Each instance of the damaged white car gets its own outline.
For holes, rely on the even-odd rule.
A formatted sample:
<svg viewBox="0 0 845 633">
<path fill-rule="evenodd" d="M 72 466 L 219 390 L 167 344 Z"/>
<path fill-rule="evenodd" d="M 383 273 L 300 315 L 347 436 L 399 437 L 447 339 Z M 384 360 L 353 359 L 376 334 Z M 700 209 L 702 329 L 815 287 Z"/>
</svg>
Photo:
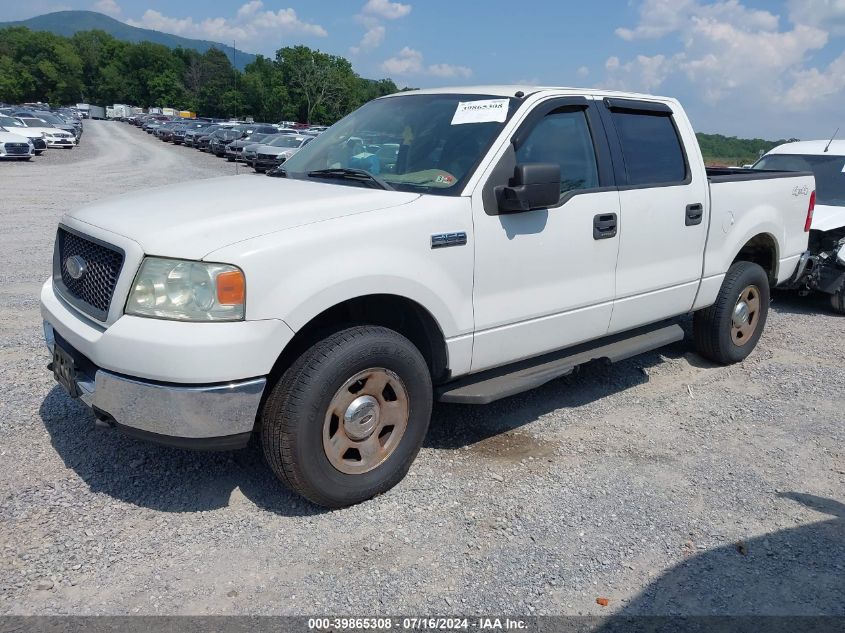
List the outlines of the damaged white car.
<svg viewBox="0 0 845 633">
<path fill-rule="evenodd" d="M 812 171 L 815 176 L 816 185 L 814 214 L 808 220 L 810 227 L 809 250 L 802 258 L 791 286 L 804 294 L 817 291 L 830 295 L 831 304 L 838 313 L 845 314 L 845 140 L 816 140 L 783 144 L 773 149 L 756 163 L 754 168 L 765 170 Z"/>
</svg>

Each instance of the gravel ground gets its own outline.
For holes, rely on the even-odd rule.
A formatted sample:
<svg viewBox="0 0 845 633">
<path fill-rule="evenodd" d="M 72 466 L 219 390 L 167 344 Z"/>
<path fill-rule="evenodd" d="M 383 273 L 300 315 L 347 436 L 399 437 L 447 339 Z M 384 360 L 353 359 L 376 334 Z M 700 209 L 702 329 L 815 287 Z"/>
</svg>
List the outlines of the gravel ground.
<svg viewBox="0 0 845 633">
<path fill-rule="evenodd" d="M 55 224 L 63 211 L 109 195 L 155 185 L 234 172 L 234 165 L 189 149 L 160 143 L 136 129 L 116 122 L 87 121 L 81 146 L 71 151 L 51 151 L 29 163 L 1 164 L 0 291 L 0 614 L 396 614 L 469 613 L 556 614 L 845 614 L 845 474 L 843 414 L 845 387 L 845 319 L 829 313 L 825 301 L 776 293 L 767 329 L 757 350 L 743 365 L 716 368 L 691 352 L 689 341 L 610 367 L 596 365 L 530 393 L 484 407 L 436 406 L 428 439 L 408 477 L 390 493 L 350 509 L 325 513 L 286 491 L 275 481 L 256 448 L 210 455 L 157 447 L 94 426 L 93 414 L 64 395 L 47 372 L 37 297 L 40 284 L 49 276 Z"/>
</svg>

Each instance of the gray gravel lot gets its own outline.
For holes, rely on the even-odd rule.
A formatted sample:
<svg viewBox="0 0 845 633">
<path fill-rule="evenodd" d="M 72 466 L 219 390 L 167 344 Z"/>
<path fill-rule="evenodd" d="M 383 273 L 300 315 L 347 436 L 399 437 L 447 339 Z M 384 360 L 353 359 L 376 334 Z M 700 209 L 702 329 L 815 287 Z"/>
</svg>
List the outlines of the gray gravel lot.
<svg viewBox="0 0 845 633">
<path fill-rule="evenodd" d="M 288 492 L 275 481 L 256 448 L 221 454 L 193 453 L 149 445 L 94 426 L 93 415 L 58 389 L 47 371 L 38 305 L 39 286 L 49 274 L 55 224 L 63 211 L 114 194 L 167 183 L 234 173 L 234 165 L 193 150 L 161 143 L 133 127 L 114 122 L 87 121 L 81 146 L 71 151 L 50 151 L 29 163 L 0 164 L 0 355 L 0 613 L 9 614 L 407 614 L 498 613 L 521 614 L 845 614 L 845 364 L 845 319 L 829 313 L 825 301 L 776 293 L 768 326 L 758 350 L 741 366 L 715 367 L 691 352 L 689 341 L 610 367 L 596 365 L 535 391 L 485 407 L 436 406 L 429 436 L 409 476 L 392 492 L 351 509 L 325 513 Z"/>
</svg>

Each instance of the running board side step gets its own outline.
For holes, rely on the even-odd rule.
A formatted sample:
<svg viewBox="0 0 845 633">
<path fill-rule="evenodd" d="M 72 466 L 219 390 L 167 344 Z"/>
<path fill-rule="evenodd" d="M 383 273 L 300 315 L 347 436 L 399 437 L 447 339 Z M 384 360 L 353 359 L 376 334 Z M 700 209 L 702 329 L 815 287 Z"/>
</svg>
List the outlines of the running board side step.
<svg viewBox="0 0 845 633">
<path fill-rule="evenodd" d="M 595 360 L 605 358 L 613 363 L 683 340 L 685 331 L 676 323 L 668 324 L 664 323 L 654 326 L 640 328 L 509 365 L 468 376 L 440 386 L 436 390 L 437 399 L 444 403 L 485 404 L 538 387 L 552 380 L 569 374 L 579 365 Z"/>
</svg>

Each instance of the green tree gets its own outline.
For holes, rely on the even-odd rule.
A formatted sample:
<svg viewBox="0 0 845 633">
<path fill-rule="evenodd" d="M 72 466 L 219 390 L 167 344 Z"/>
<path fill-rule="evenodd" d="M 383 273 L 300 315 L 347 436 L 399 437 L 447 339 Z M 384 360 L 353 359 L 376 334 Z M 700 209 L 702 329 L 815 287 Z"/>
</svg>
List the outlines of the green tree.
<svg viewBox="0 0 845 633">
<path fill-rule="evenodd" d="M 354 91 L 358 77 L 352 69 L 351 63 L 346 59 L 302 46 L 280 48 L 276 54 L 276 60 L 288 90 L 289 95 L 296 107 L 297 118 L 307 123 L 315 121 L 326 122 L 333 122 L 355 107 Z"/>
<path fill-rule="evenodd" d="M 275 122 L 293 114 L 285 111 L 288 104 L 288 95 L 281 72 L 276 63 L 272 60 L 259 55 L 254 61 L 245 67 L 243 76 L 240 81 L 240 85 L 244 98 L 244 104 L 247 112 L 251 113 L 257 121 Z"/>
<path fill-rule="evenodd" d="M 22 69 L 32 78 L 24 77 L 22 81 L 3 81 L 17 96 L 17 100 L 45 100 L 55 103 L 70 103 L 82 95 L 82 62 L 68 39 L 46 32 L 33 32 L 21 26 L 0 30 L 0 57 L 9 57 L 13 60 L 12 73 Z"/>
<path fill-rule="evenodd" d="M 232 65 L 225 53 L 215 47 L 203 52 L 180 48 L 172 49 L 150 42 L 130 43 L 118 40 L 102 30 L 83 31 L 67 38 L 44 32 L 34 32 L 22 27 L 0 29 L 0 100 L 15 103 L 47 100 L 57 105 L 86 101 L 98 104 L 127 103 L 144 107 L 167 106 L 192 110 L 206 116 L 251 116 L 260 121 L 291 119 L 310 122 L 332 123 L 367 101 L 397 91 L 396 85 L 390 79 L 368 80 L 358 76 L 347 59 L 302 46 L 280 48 L 275 59 L 259 56 L 240 73 Z"/>
<path fill-rule="evenodd" d="M 224 52 L 215 48 L 210 48 L 200 56 L 197 71 L 200 77 L 199 90 L 196 103 L 197 111 L 209 116 L 221 117 L 230 116 L 223 101 L 223 95 L 235 87 L 237 73 Z"/>
</svg>

